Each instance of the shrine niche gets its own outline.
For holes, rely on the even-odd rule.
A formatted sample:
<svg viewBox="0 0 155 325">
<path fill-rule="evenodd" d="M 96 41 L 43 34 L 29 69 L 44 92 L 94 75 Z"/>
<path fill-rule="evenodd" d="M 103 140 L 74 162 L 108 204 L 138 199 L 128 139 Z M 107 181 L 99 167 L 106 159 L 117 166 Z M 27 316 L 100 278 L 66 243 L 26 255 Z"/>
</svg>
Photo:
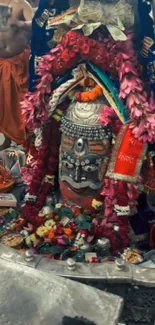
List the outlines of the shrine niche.
<svg viewBox="0 0 155 325">
<path fill-rule="evenodd" d="M 41 78 L 35 92 L 27 93 L 22 104 L 23 115 L 27 131 L 27 140 L 26 145 L 27 155 L 26 164 L 22 169 L 22 176 L 26 186 L 26 193 L 22 208 L 22 217 L 17 228 L 24 236 L 24 244 L 26 248 L 34 249 L 37 254 L 43 254 L 64 260 L 71 257 L 81 261 L 87 261 L 86 253 L 92 253 L 92 259 L 94 263 L 103 261 L 106 255 L 120 256 L 137 264 L 144 258 L 140 248 L 144 241 L 148 249 L 154 246 L 154 228 L 151 224 L 153 217 L 153 205 L 152 196 L 154 192 L 154 165 L 152 152 L 150 148 L 154 142 L 155 134 L 154 99 L 153 94 L 146 91 L 146 85 L 143 81 L 141 70 L 135 51 L 133 29 L 135 21 L 135 9 L 130 1 L 119 1 L 81 1 L 78 8 L 72 7 L 60 16 L 48 18 L 48 27 L 57 29 L 53 38 L 59 44 L 38 62 L 38 73 Z M 151 211 L 149 219 L 145 224 L 145 218 L 141 219 L 141 205 L 140 201 L 144 194 L 145 200 L 144 215 L 149 207 Z M 104 244 L 101 250 L 99 246 L 100 241 Z M 27 232 L 23 232 L 26 226 Z M 145 230 L 147 222 L 147 233 Z"/>
<path fill-rule="evenodd" d="M 42 58 L 36 58 L 36 67 L 39 77 L 37 88 L 34 92 L 27 93 L 22 104 L 23 117 L 27 132 L 26 151 L 26 165 L 21 167 L 26 190 L 21 209 L 16 213 L 12 211 L 3 211 L 4 216 L 1 228 L 1 243 L 20 251 L 25 257 L 27 263 L 37 261 L 39 269 L 88 282 L 97 287 L 123 296 L 125 303 L 123 321 L 127 324 L 144 322 L 152 325 L 154 321 L 154 291 L 150 286 L 154 287 L 153 267 L 154 263 L 155 233 L 154 218 L 155 204 L 154 196 L 155 190 L 155 156 L 154 151 L 155 129 L 155 104 L 153 91 L 153 61 L 149 60 L 154 46 L 153 36 L 147 35 L 142 41 L 141 56 L 147 65 L 146 70 L 136 51 L 139 49 L 134 27 L 135 23 L 135 10 L 136 4 L 131 1 L 95 1 L 81 1 L 78 8 L 74 7 L 57 17 L 48 17 L 48 28 L 56 29 L 53 41 L 58 45 Z M 139 5 L 151 8 L 151 1 L 139 1 Z"/>
</svg>

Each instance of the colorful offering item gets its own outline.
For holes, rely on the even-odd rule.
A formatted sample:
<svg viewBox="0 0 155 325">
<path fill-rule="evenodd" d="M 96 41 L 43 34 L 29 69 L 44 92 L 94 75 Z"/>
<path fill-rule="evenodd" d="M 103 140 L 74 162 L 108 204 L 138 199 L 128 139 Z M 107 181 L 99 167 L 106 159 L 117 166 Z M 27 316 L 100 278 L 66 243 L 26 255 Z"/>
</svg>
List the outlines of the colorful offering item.
<svg viewBox="0 0 155 325">
<path fill-rule="evenodd" d="M 101 238 L 101 233 L 99 227 L 99 223 L 95 216 L 77 207 L 71 208 L 61 204 L 57 204 L 53 212 L 47 213 L 47 207 L 42 210 L 40 214 L 42 217 L 44 222 L 41 226 L 36 227 L 29 223 L 26 223 L 24 219 L 13 209 L 1 209 L 0 226 L 0 231 L 1 243 L 12 248 L 20 250 L 32 249 L 37 254 L 51 258 L 65 260 L 74 257 L 78 263 L 85 261 L 91 263 L 101 262 L 106 256 L 111 256 L 110 249 L 110 243 L 108 239 L 104 237 Z"/>
<path fill-rule="evenodd" d="M 10 192 L 15 183 L 15 179 L 10 173 L 8 169 L 1 165 L 0 166 L 0 193 L 5 193 Z"/>
<path fill-rule="evenodd" d="M 128 1 L 120 0 L 113 3 L 97 1 L 82 1 L 76 12 L 68 12 L 53 23 L 53 27 L 57 25 L 59 33 L 63 26 L 60 44 L 40 60 L 38 73 L 42 77 L 35 93 L 27 93 L 22 106 L 26 126 L 28 131 L 27 152 L 27 163 L 23 170 L 23 176 L 27 185 L 27 192 L 23 209 L 23 213 L 27 229 L 30 233 L 29 243 L 33 242 L 33 247 L 38 247 L 38 237 L 46 244 L 47 250 L 43 247 L 40 252 L 61 256 L 62 247 L 68 247 L 75 252 L 77 246 L 74 242 L 80 241 L 80 247 L 84 246 L 83 251 L 78 249 L 78 260 L 83 259 L 85 248 L 96 254 L 94 246 L 98 239 L 104 238 L 110 242 L 110 251 L 116 255 L 130 245 L 131 229 L 129 222 L 130 217 L 136 213 L 137 201 L 141 191 L 148 187 L 149 182 L 144 174 L 146 164 L 148 160 L 148 146 L 155 141 L 155 116 L 154 112 L 155 102 L 152 95 L 148 96 L 145 89 L 134 48 L 134 37 L 132 30 L 134 23 L 134 10 Z M 74 215 L 59 212 L 55 213 L 55 205 L 59 199 L 57 194 L 60 189 L 63 208 L 71 209 Z M 99 256 L 92 255 L 96 263 Z M 46 204 L 47 197 L 48 201 L 48 210 Z"/>
<path fill-rule="evenodd" d="M 22 245 L 24 241 L 23 237 L 18 234 L 14 233 L 16 234 L 10 233 L 12 234 L 7 234 L 2 237 L 0 241 L 0 242 L 6 246 L 8 246 L 8 247 L 17 249 L 21 248 Z"/>
<path fill-rule="evenodd" d="M 143 262 L 144 260 L 143 254 L 137 249 L 126 249 L 122 255 L 123 259 L 128 262 L 132 264 L 139 264 Z"/>
</svg>

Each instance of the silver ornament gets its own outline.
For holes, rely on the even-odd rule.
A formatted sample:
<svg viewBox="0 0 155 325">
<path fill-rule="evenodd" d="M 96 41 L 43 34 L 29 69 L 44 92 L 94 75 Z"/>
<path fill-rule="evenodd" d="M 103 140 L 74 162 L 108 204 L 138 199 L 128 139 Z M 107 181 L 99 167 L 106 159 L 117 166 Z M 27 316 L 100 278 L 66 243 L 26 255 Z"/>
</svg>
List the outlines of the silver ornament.
<svg viewBox="0 0 155 325">
<path fill-rule="evenodd" d="M 96 245 L 97 243 L 97 246 L 105 250 L 109 250 L 111 246 L 110 241 L 108 238 L 103 238 L 105 237 L 98 239 Z"/>
<path fill-rule="evenodd" d="M 86 243 L 80 247 L 80 251 L 81 250 L 84 252 L 89 252 L 91 248 L 92 247 L 88 244 Z"/>
<path fill-rule="evenodd" d="M 28 262 L 30 262 L 34 260 L 34 254 L 31 250 L 27 250 L 25 253 L 25 260 Z"/>
<path fill-rule="evenodd" d="M 68 258 L 67 261 L 67 266 L 68 270 L 72 271 L 75 270 L 76 266 L 76 263 L 74 259 L 70 258 Z"/>
</svg>

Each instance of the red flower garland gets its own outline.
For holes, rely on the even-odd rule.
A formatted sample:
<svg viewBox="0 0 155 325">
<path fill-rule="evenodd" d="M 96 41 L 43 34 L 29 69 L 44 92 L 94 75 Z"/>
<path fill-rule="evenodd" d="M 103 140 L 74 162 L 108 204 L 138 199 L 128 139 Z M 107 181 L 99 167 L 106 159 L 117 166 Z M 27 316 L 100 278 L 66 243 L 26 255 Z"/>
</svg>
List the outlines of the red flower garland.
<svg viewBox="0 0 155 325">
<path fill-rule="evenodd" d="M 46 181 L 45 176 L 48 175 L 48 177 L 55 177 L 58 169 L 59 161 L 60 134 L 59 130 L 60 126 L 60 122 L 58 122 L 52 118 L 50 122 L 45 126 L 43 134 L 43 144 L 38 154 L 37 166 L 34 172 L 33 179 L 30 185 L 29 190 L 29 196 L 27 201 L 23 208 L 23 212 L 25 217 L 25 220 L 36 226 L 36 227 L 44 223 L 44 219 L 38 216 L 39 212 L 44 205 L 46 200 L 47 195 L 51 192 L 54 186 L 54 182 L 52 185 L 50 182 Z M 31 196 L 37 197 L 32 200 L 31 201 Z"/>
</svg>

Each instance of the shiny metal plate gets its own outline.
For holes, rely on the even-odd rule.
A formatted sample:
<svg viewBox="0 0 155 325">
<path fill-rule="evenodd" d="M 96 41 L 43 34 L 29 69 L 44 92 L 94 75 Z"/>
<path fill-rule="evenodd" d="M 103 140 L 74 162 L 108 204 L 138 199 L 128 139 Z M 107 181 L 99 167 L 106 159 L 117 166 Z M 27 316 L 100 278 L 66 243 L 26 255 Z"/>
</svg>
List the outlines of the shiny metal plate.
<svg viewBox="0 0 155 325">
<path fill-rule="evenodd" d="M 73 268 L 68 267 L 67 262 L 46 259 L 36 256 L 34 256 L 32 260 L 28 262 L 26 259 L 25 255 L 2 245 L 0 245 L 0 260 L 6 262 L 15 263 L 21 267 L 28 266 L 30 270 L 35 269 L 44 273 L 44 275 L 53 278 L 53 276 L 58 275 L 64 278 L 69 278 L 78 281 L 107 292 L 114 294 L 123 298 L 124 300 L 124 306 L 120 321 L 124 325 L 155 325 L 155 273 L 154 269 L 145 268 L 142 266 L 137 266 L 126 263 L 122 266 L 118 260 L 114 263 L 98 264 L 76 263 Z"/>
<path fill-rule="evenodd" d="M 94 322 L 98 325 L 114 325 L 118 324 L 118 320 L 122 309 L 123 299 L 119 297 L 85 285 L 76 282 L 39 271 L 34 268 L 30 268 L 26 266 L 2 259 L 0 259 L 0 325 L 61 325 L 63 317 L 66 316 L 74 317 L 76 316 L 80 317 L 82 316 Z"/>
</svg>

